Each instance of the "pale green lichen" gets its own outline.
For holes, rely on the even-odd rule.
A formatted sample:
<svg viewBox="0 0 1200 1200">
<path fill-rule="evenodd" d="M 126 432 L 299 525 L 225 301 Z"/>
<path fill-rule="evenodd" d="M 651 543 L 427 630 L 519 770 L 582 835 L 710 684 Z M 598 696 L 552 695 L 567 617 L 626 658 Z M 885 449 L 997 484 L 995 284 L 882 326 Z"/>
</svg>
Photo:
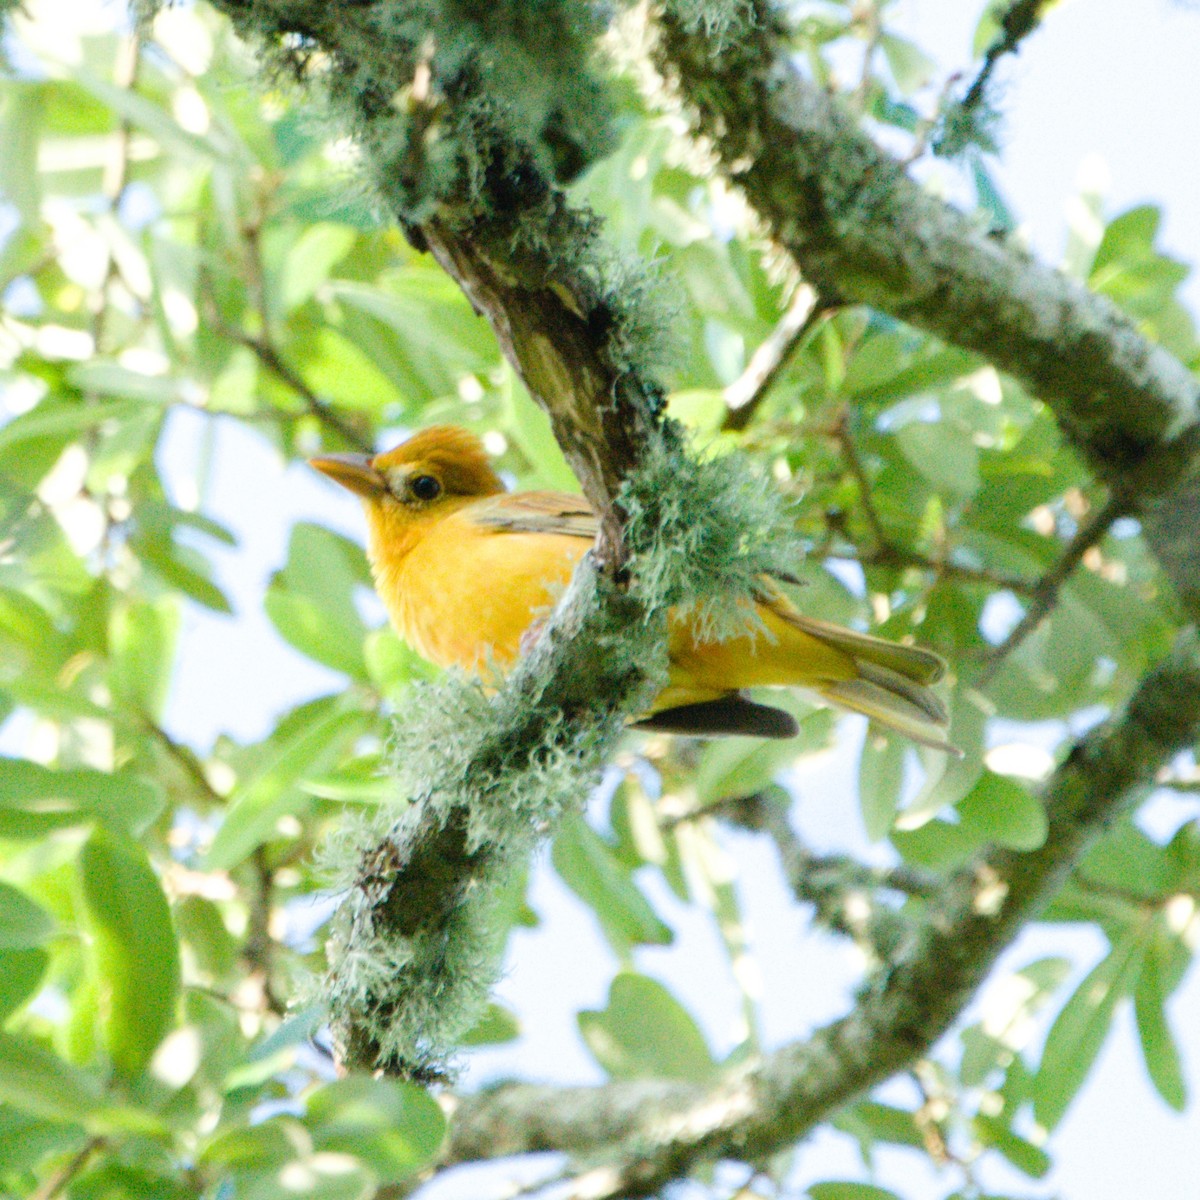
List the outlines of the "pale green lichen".
<svg viewBox="0 0 1200 1200">
<path fill-rule="evenodd" d="M 743 629 L 752 617 L 744 603 L 765 577 L 791 577 L 802 560 L 803 550 L 792 514 L 771 479 L 739 453 L 705 457 L 659 446 L 649 448 L 638 473 L 627 482 L 621 500 L 629 515 L 629 536 L 632 546 L 647 546 L 636 558 L 636 589 L 649 608 L 696 609 L 695 618 L 706 636 L 727 637 Z"/>
</svg>

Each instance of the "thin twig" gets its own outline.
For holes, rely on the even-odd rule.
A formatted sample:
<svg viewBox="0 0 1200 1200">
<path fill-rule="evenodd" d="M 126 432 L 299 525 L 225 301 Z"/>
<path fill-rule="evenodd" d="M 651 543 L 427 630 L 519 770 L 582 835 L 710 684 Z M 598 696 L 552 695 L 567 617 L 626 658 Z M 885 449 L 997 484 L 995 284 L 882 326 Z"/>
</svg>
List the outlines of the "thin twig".
<svg viewBox="0 0 1200 1200">
<path fill-rule="evenodd" d="M 1055 606 L 1062 588 L 1089 549 L 1101 541 L 1113 524 L 1130 509 L 1130 502 L 1124 495 L 1114 492 L 1102 507 L 1095 511 L 1076 533 L 1059 559 L 1039 580 L 1024 615 L 1002 643 L 988 651 L 984 657 L 986 666 L 975 686 L 983 686 L 993 678 L 1005 657 L 1023 643 Z"/>
<path fill-rule="evenodd" d="M 987 50 L 982 67 L 963 99 L 962 108 L 968 111 L 976 109 L 982 102 L 992 74 L 1000 58 L 1008 54 L 1017 54 L 1024 39 L 1036 30 L 1051 0 L 1012 0 L 999 19 L 1001 33 Z"/>
<path fill-rule="evenodd" d="M 284 361 L 270 342 L 224 326 L 220 331 L 226 336 L 251 350 L 264 365 L 302 399 L 308 412 L 320 422 L 334 431 L 346 442 L 362 453 L 370 454 L 374 452 L 373 443 L 340 416 L 326 401 L 322 400 L 292 368 Z"/>
<path fill-rule="evenodd" d="M 883 962 L 890 961 L 903 945 L 910 924 L 907 918 L 879 901 L 878 892 L 889 891 L 908 897 L 930 899 L 938 895 L 943 883 L 937 877 L 907 866 L 871 867 L 843 855 L 818 855 L 811 852 L 792 826 L 785 806 L 764 795 L 753 795 L 707 809 L 743 827 L 767 833 L 775 843 L 788 884 L 798 902 L 814 905 L 819 920 L 832 930 L 851 938 Z"/>
<path fill-rule="evenodd" d="M 746 428 L 792 356 L 813 330 L 830 313 L 830 308 L 822 303 L 817 290 L 803 282 L 797 289 L 788 308 L 767 338 L 758 346 L 742 374 L 725 389 L 724 397 L 727 409 L 721 428 L 726 431 L 740 431 Z"/>
<path fill-rule="evenodd" d="M 101 191 L 114 215 L 118 213 L 129 182 L 130 149 L 133 133 L 132 121 L 122 117 L 113 136 L 112 154 L 106 159 L 102 169 Z M 124 92 L 136 90 L 140 62 L 141 38 L 135 33 L 121 38 L 117 47 L 117 56 L 113 74 L 113 85 Z M 104 277 L 96 293 L 96 307 L 91 320 L 91 332 L 96 353 L 100 353 L 108 316 L 107 294 L 110 286 L 120 273 L 115 255 L 109 251 Z"/>
<path fill-rule="evenodd" d="M 1173 779 L 1156 780 L 1155 786 L 1169 789 L 1183 793 L 1200 793 L 1200 780 L 1191 779 L 1187 780 Z"/>
<path fill-rule="evenodd" d="M 859 18 L 866 27 L 865 45 L 859 81 L 855 90 L 852 103 L 855 110 L 861 114 L 865 112 L 871 90 L 873 61 L 882 41 L 884 29 L 879 9 L 878 0 L 869 0 Z"/>
<path fill-rule="evenodd" d="M 921 1096 L 921 1104 L 913 1114 L 914 1122 L 921 1136 L 926 1152 L 937 1167 L 943 1167 L 951 1163 L 961 1164 L 950 1148 L 945 1128 L 950 1114 L 945 1096 L 930 1068 L 928 1060 L 922 1059 L 915 1063 L 909 1073 Z M 944 1106 L 948 1109 L 939 1115 L 938 1109 Z"/>
<path fill-rule="evenodd" d="M 242 954 L 260 983 L 262 999 L 264 1006 L 279 1017 L 286 1013 L 286 1006 L 276 993 L 272 982 L 275 942 L 270 931 L 274 886 L 274 872 L 268 861 L 265 846 L 260 845 L 254 851 L 251 861 L 254 872 L 254 886 L 250 899 L 246 937 Z"/>
<path fill-rule="evenodd" d="M 857 562 L 865 566 L 901 568 L 908 567 L 928 571 L 937 575 L 1008 591 L 1024 596 L 1031 596 L 1037 591 L 1038 581 L 994 570 L 973 567 L 947 559 L 930 557 L 892 544 L 876 549 L 845 548 L 830 546 L 811 552 L 810 557 L 821 559 L 843 559 Z"/>
<path fill-rule="evenodd" d="M 159 724 L 147 715 L 141 714 L 141 728 L 162 746 L 167 753 L 183 770 L 209 802 L 222 807 L 226 802 L 226 798 L 214 788 L 209 780 L 199 759 L 191 748 L 178 741 Z"/>
<path fill-rule="evenodd" d="M 41 1187 L 30 1195 L 30 1200 L 52 1200 L 62 1194 L 63 1190 L 71 1183 L 84 1168 L 95 1153 L 104 1147 L 107 1140 L 99 1135 L 89 1139 L 72 1158 L 44 1182 Z"/>
<path fill-rule="evenodd" d="M 216 297 L 208 269 L 202 264 L 199 274 L 197 290 L 205 309 L 207 326 L 219 335 L 250 350 L 262 364 L 302 400 L 309 414 L 348 444 L 364 454 L 372 454 L 375 450 L 370 440 L 336 412 L 330 404 L 321 398 L 283 358 L 267 336 L 255 336 L 232 326 L 225 320 Z M 251 225 L 243 228 L 243 238 L 248 248 L 247 261 L 251 287 L 266 323 L 266 287 L 259 256 L 257 230 Z"/>
<path fill-rule="evenodd" d="M 848 409 L 843 411 L 830 430 L 830 435 L 839 446 L 844 460 L 857 486 L 861 506 L 870 527 L 878 549 L 884 550 L 891 545 L 872 498 L 869 479 L 850 430 Z"/>
</svg>

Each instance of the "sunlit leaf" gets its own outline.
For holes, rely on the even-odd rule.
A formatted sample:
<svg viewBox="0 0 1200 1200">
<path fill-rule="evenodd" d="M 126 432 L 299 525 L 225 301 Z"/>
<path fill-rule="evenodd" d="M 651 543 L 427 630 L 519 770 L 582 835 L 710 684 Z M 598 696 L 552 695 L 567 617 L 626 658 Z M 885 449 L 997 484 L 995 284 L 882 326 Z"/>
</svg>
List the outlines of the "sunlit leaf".
<svg viewBox="0 0 1200 1200">
<path fill-rule="evenodd" d="M 1036 849 L 1045 841 L 1048 825 L 1044 808 L 1033 795 L 1029 787 L 1008 776 L 985 772 L 956 808 L 962 830 L 973 837 L 1023 851 Z"/>
<path fill-rule="evenodd" d="M 594 912 L 610 942 L 622 953 L 635 944 L 668 944 L 672 935 L 605 843 L 580 816 L 568 816 L 561 824 L 553 845 L 552 858 L 555 868 L 566 883 Z"/>
<path fill-rule="evenodd" d="M 140 1073 L 175 1021 L 180 985 L 180 965 L 175 934 L 166 898 L 143 849 L 137 843 L 97 828 L 80 854 L 80 871 L 101 982 L 106 998 L 105 1033 L 110 1056 L 119 1070 L 130 1077 Z"/>
<path fill-rule="evenodd" d="M 598 1062 L 614 1078 L 661 1078 L 700 1082 L 712 1077 L 715 1065 L 702 1033 L 687 1012 L 661 983 L 642 975 L 624 971 L 615 977 L 610 989 L 607 1008 L 597 1011 L 582 1011 L 578 1017 L 580 1030 L 585 1042 Z"/>
<path fill-rule="evenodd" d="M 1039 1123 L 1047 1129 L 1054 1129 L 1084 1081 L 1107 1036 L 1118 1001 L 1131 990 L 1140 961 L 1140 945 L 1134 936 L 1126 936 L 1087 976 L 1059 1013 L 1047 1037 L 1035 1083 L 1034 1110 Z"/>
<path fill-rule="evenodd" d="M 73 1067 L 33 1039 L 0 1032 L 0 1100 L 26 1112 L 55 1121 L 84 1122 L 97 1111 L 101 1090 L 93 1077 Z"/>
<path fill-rule="evenodd" d="M 110 774 L 89 768 L 55 770 L 27 760 L 0 759 L 0 832 L 7 830 L 12 821 L 12 836 L 36 836 L 41 818 L 52 828 L 98 819 L 113 828 L 136 833 L 161 810 L 164 798 L 156 783 L 126 772 Z M 18 822 L 26 817 L 32 827 L 28 833 L 20 834 Z"/>
<path fill-rule="evenodd" d="M 418 1087 L 393 1080 L 358 1075 L 341 1079 L 320 1088 L 308 1096 L 305 1122 L 312 1132 L 317 1150 L 349 1154 L 368 1165 L 382 1183 L 392 1183 L 408 1177 L 428 1163 L 440 1147 L 447 1123 L 438 1102 Z"/>
</svg>

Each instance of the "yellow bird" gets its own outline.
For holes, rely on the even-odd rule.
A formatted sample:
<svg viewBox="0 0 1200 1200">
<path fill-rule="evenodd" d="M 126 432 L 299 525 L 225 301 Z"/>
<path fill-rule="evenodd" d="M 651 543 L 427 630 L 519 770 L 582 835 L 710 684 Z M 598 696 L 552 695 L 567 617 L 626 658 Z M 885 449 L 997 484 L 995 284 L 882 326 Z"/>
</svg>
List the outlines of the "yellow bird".
<svg viewBox="0 0 1200 1200">
<path fill-rule="evenodd" d="M 550 491 L 507 493 L 478 438 L 460 427 L 441 425 L 426 429 L 389 452 L 373 456 L 341 454 L 313 458 L 310 464 L 362 498 L 369 527 L 368 551 L 377 590 L 397 631 L 416 651 L 436 665 L 482 671 L 490 664 L 506 669 L 519 657 L 524 639 L 549 610 L 597 535 L 597 518 L 582 497 Z M 955 753 L 946 736 L 947 711 L 930 687 L 944 674 L 944 660 L 928 650 L 892 643 L 803 615 L 766 580 L 754 603 L 761 626 L 725 640 L 705 639 L 687 614 L 669 619 L 669 682 L 639 727 L 703 736 L 731 734 L 790 737 L 798 728 L 789 713 L 746 699 L 742 690 L 757 687 L 805 687 L 837 706 L 863 714 L 920 743 Z"/>
</svg>

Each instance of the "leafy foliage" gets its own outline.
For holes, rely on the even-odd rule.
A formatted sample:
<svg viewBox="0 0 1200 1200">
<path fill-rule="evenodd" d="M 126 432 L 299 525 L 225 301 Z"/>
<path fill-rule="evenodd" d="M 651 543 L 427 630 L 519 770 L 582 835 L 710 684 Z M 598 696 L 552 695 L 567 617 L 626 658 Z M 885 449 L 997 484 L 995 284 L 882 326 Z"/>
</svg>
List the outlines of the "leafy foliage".
<svg viewBox="0 0 1200 1200">
<path fill-rule="evenodd" d="M 358 542 L 293 510 L 264 546 L 265 513 L 302 484 L 286 465 L 312 452 L 388 445 L 398 430 L 450 419 L 479 430 L 519 487 L 570 483 L 547 428 L 468 303 L 428 259 L 379 222 L 345 146 L 282 78 L 262 91 L 231 28 L 208 8 L 163 8 L 141 46 L 124 30 L 50 26 L 12 13 L 14 71 L 0 84 L 0 399 L 0 871 L 0 1191 L 23 1194 L 62 1171 L 67 1196 L 363 1196 L 406 1185 L 438 1155 L 446 1120 L 422 1088 L 356 1074 L 333 1080 L 320 986 L 331 936 L 330 843 L 401 821 L 394 798 L 411 746 L 433 743 L 448 778 L 471 750 L 472 715 L 492 702 L 472 681 L 440 680 L 378 623 Z M 593 65 L 600 6 L 515 3 L 426 5 L 447 32 L 464 13 L 511 44 L 494 89 L 514 95 L 485 118 L 519 134 L 624 250 L 655 257 L 674 303 L 669 405 L 709 457 L 698 469 L 717 509 L 748 477 L 724 455 L 735 448 L 759 463 L 760 544 L 683 545 L 699 560 L 729 563 L 731 587 L 773 568 L 798 573 L 806 612 L 932 646 L 957 666 L 951 702 L 963 762 L 949 765 L 872 732 L 855 752 L 862 826 L 888 863 L 937 877 L 989 842 L 1028 850 L 1045 835 L 1035 779 L 1075 728 L 1116 707 L 1169 644 L 1179 613 L 1132 520 L 1119 521 L 1086 555 L 1037 629 L 1009 647 L 1005 639 L 1101 496 L 1041 405 L 982 361 L 868 311 L 830 308 L 809 326 L 741 434 L 726 430 L 724 391 L 783 317 L 796 286 L 752 224 L 679 141 L 676 118 Z M 618 966 L 604 1007 L 577 998 L 582 1042 L 611 1077 L 696 1082 L 760 1049 L 761 1001 L 722 815 L 836 744 L 843 725 L 795 700 L 802 736 L 784 745 L 628 740 L 583 819 L 577 771 L 548 756 L 526 795 L 494 798 L 536 816 L 567 811 L 549 862 L 597 922 Z M 1123 1005 L 1132 1007 L 1150 1086 L 1174 1109 L 1187 1105 L 1190 1087 L 1168 1015 L 1200 929 L 1200 832 L 1177 815 L 1171 828 L 1123 821 L 1105 836 L 1044 914 L 1049 927 L 1085 922 L 1107 942 L 1100 954 L 1008 962 L 930 1068 L 921 1104 L 859 1100 L 835 1122 L 868 1161 L 884 1145 L 987 1170 L 1000 1158 L 1035 1180 L 1051 1167 L 1041 1136 L 1068 1112 Z M 884 24 L 870 31 L 853 5 L 803 5 L 796 47 L 830 85 L 847 46 L 869 55 L 858 97 L 865 118 L 920 145 L 952 120 L 927 103 L 931 62 Z M 1194 328 L 1176 293 L 1186 269 L 1157 249 L 1159 212 L 1144 205 L 1117 216 L 1073 248 L 1070 267 L 1191 367 L 1200 362 Z M 741 1012 L 732 1045 L 706 1035 L 652 967 L 696 912 L 712 923 Z M 480 938 L 494 945 L 537 918 L 525 903 L 523 857 L 539 832 L 534 818 L 488 902 Z M 458 113 L 437 196 L 404 196 L 413 213 L 469 192 L 487 144 L 464 150 L 483 117 Z M 185 679 L 231 713 L 278 676 L 298 679 L 284 711 L 199 731 Z M 399 956 L 338 975 L 351 992 L 410 971 L 429 982 L 424 1036 L 434 1036 L 445 998 L 425 964 Z M 628 323 L 626 345 L 645 345 L 628 292 L 654 287 L 613 267 L 596 285 Z M 205 654 L 261 612 L 253 653 L 218 680 Z M 1002 206 L 976 129 L 968 179 L 992 224 Z M 646 480 L 629 502 L 636 522 L 688 524 Z M 462 1041 L 480 1047 L 515 1038 L 520 1022 L 496 1006 Z M 718 40 L 737 0 L 677 6 Z M 298 35 L 290 67 L 327 73 L 336 105 L 359 83 L 310 58 Z M 809 1188 L 815 1198 L 891 1196 L 877 1183 L 826 1180 Z M 439 39 L 446 71 L 478 69 L 477 41 Z M 700 602 L 682 560 L 645 585 Z M 229 506 L 221 462 L 235 452 L 247 466 Z M 390 35 L 418 56 L 423 41 L 396 15 Z M 918 891 L 895 908 L 899 922 L 928 902 Z"/>
</svg>

